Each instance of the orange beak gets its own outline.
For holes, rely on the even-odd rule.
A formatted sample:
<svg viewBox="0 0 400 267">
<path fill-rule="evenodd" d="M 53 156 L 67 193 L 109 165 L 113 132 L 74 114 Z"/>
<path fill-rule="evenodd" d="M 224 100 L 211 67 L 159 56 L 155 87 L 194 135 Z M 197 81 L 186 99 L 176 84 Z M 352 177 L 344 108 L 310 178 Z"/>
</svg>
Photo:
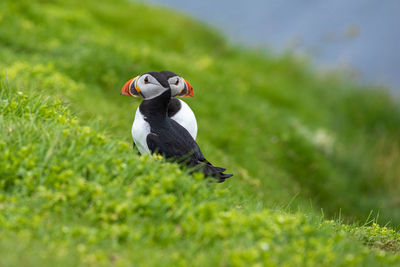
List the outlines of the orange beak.
<svg viewBox="0 0 400 267">
<path fill-rule="evenodd" d="M 135 87 L 135 79 L 138 77 L 135 77 L 126 82 L 122 89 L 120 94 L 134 97 L 139 97 L 139 94 L 138 94 L 140 91 L 138 87 Z"/>
<path fill-rule="evenodd" d="M 193 97 L 194 95 L 194 91 L 192 87 L 189 82 L 188 82 L 185 80 L 184 80 L 186 84 L 187 88 L 187 93 L 181 97 Z"/>
</svg>

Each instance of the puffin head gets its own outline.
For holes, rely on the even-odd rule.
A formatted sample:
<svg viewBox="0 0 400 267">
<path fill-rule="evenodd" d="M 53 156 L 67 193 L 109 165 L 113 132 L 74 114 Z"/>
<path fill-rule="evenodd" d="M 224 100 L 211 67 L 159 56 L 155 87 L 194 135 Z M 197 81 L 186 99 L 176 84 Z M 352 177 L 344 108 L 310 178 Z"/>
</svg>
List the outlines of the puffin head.
<svg viewBox="0 0 400 267">
<path fill-rule="evenodd" d="M 161 71 L 160 73 L 164 75 L 168 81 L 169 84 L 171 89 L 171 96 L 174 97 L 192 97 L 194 96 L 194 92 L 192 86 L 184 79 L 178 75 L 170 71 Z"/>
<path fill-rule="evenodd" d="M 126 82 L 121 91 L 121 95 L 126 95 L 134 97 L 142 97 L 148 100 L 156 97 L 162 94 L 166 91 L 170 90 L 170 87 L 168 81 L 162 73 L 156 72 L 149 72 L 135 77 Z"/>
</svg>

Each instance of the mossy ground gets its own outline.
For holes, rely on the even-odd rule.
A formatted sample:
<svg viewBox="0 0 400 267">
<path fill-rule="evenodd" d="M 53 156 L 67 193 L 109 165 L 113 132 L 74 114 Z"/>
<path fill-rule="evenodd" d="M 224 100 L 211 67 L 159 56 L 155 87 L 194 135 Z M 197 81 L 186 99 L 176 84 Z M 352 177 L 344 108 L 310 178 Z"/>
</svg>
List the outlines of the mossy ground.
<svg viewBox="0 0 400 267">
<path fill-rule="evenodd" d="M 150 6 L 122 1 L 5 1 L 0 2 L 1 111 L 0 116 L 0 224 L 1 228 L 0 255 L 2 265 L 128 265 L 132 262 L 143 265 L 246 265 L 258 263 L 269 265 L 362 265 L 399 264 L 400 234 L 395 231 L 400 223 L 399 192 L 400 154 L 399 150 L 400 112 L 398 102 L 381 90 L 359 87 L 337 75 L 318 75 L 304 62 L 290 56 L 274 57 L 231 46 L 217 33 L 182 15 Z M 164 69 L 172 70 L 180 74 L 194 86 L 196 98 L 187 100 L 197 116 L 199 127 L 199 143 L 210 162 L 227 168 L 236 175 L 224 184 L 208 183 L 157 157 L 139 157 L 131 147 L 130 128 L 138 101 L 118 95 L 125 81 L 139 73 Z M 372 218 L 379 214 L 379 220 L 366 219 L 373 209 Z"/>
</svg>

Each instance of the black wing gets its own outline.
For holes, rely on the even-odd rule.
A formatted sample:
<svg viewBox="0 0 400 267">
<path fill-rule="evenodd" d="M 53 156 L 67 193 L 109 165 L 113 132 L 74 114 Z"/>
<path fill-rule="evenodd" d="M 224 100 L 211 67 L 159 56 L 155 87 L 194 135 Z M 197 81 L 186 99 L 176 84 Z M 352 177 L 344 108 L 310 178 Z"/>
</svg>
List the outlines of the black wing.
<svg viewBox="0 0 400 267">
<path fill-rule="evenodd" d="M 233 175 L 229 174 L 222 174 L 226 169 L 224 168 L 213 166 L 210 162 L 206 160 L 198 145 L 186 129 L 173 120 L 169 120 L 171 127 L 168 127 L 168 130 L 156 129 L 147 136 L 147 145 L 152 153 L 159 153 L 163 155 L 167 158 L 172 158 L 193 168 L 197 171 L 202 171 L 207 176 L 211 176 L 217 178 L 219 182 L 222 182 Z"/>
</svg>

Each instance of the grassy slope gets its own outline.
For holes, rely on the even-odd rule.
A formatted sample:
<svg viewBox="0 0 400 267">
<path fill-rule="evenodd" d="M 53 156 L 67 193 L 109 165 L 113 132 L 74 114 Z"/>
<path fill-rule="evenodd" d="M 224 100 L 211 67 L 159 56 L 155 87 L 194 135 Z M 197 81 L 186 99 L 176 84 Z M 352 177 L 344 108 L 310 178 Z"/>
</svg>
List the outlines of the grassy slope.
<svg viewBox="0 0 400 267">
<path fill-rule="evenodd" d="M 380 210 L 380 220 L 384 223 L 391 220 L 396 227 L 400 220 L 398 192 L 400 111 L 386 94 L 359 88 L 335 77 L 318 77 L 308 69 L 307 64 L 288 57 L 270 58 L 231 47 L 215 33 L 180 15 L 138 4 L 128 4 L 118 1 L 82 1 L 1 1 L 0 6 L 0 66 L 9 81 L 2 85 L 0 164 L 2 199 L 0 221 L 5 237 L 0 244 L 3 264 L 39 263 L 50 259 L 67 265 L 75 262 L 127 262 L 131 260 L 156 263 L 196 260 L 199 265 L 207 263 L 238 264 L 242 261 L 302 263 L 374 263 L 395 261 L 399 256 L 379 249 L 370 251 L 362 243 L 392 251 L 399 250 L 399 234 L 376 225 L 359 228 L 326 221 L 314 215 L 310 203 L 316 211 L 322 208 L 327 216 L 333 216 L 340 211 L 344 219 L 365 219 L 371 210 Z M 229 168 L 237 175 L 228 183 L 211 187 L 190 178 L 174 166 L 155 159 L 138 157 L 130 148 L 130 127 L 137 101 L 119 95 L 119 89 L 127 79 L 139 73 L 164 69 L 174 70 L 191 82 L 197 97 L 188 101 L 199 119 L 199 142 L 210 161 Z M 62 99 L 79 119 L 73 118 L 57 98 Z M 48 100 L 33 95 L 48 95 Z M 22 251 L 27 257 L 17 257 Z"/>
</svg>

